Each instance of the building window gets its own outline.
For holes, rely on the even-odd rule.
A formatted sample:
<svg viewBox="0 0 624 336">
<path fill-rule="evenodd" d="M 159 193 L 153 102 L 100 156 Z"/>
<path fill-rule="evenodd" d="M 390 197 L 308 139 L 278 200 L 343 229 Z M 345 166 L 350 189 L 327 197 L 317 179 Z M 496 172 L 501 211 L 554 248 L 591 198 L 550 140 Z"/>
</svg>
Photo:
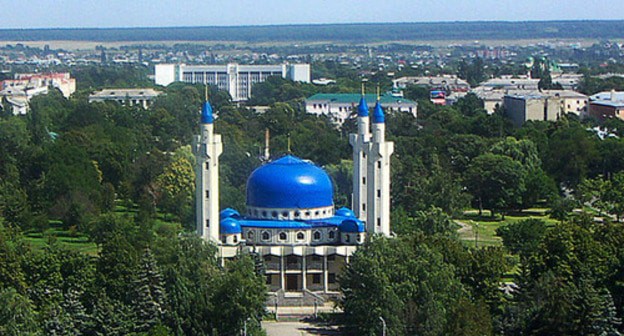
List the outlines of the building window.
<svg viewBox="0 0 624 336">
<path fill-rule="evenodd" d="M 377 189 L 377 196 L 378 198 L 381 197 L 381 190 L 379 189 Z"/>
<path fill-rule="evenodd" d="M 237 235 L 234 235 L 233 238 L 233 242 L 236 243 L 238 242 L 238 238 Z"/>
<path fill-rule="evenodd" d="M 334 240 L 335 238 L 335 231 L 330 231 L 328 235 L 328 236 L 330 240 Z"/>
<path fill-rule="evenodd" d="M 332 284 L 335 283 L 336 283 L 336 274 L 334 273 L 329 273 L 328 276 L 328 283 Z"/>
<path fill-rule="evenodd" d="M 279 235 L 279 240 L 285 241 L 287 238 L 287 234 L 284 232 L 280 232 Z"/>
<path fill-rule="evenodd" d="M 364 152 L 362 152 L 362 157 L 365 158 L 366 158 L 366 153 Z"/>
<path fill-rule="evenodd" d="M 362 177 L 362 184 L 364 184 L 365 186 L 366 182 L 366 177 Z"/>
<path fill-rule="evenodd" d="M 298 241 L 299 240 L 304 240 L 305 238 L 305 234 L 302 232 L 298 232 L 296 237 Z"/>
<path fill-rule="evenodd" d="M 378 168 L 381 169 L 381 161 L 378 161 L 377 164 Z"/>
<path fill-rule="evenodd" d="M 206 224 L 206 228 L 209 228 L 210 226 L 210 220 L 208 219 L 206 219 L 206 223 L 204 224 Z"/>
<path fill-rule="evenodd" d="M 313 255 L 312 257 L 312 261 L 317 262 L 321 261 L 321 257 L 317 255 Z"/>
<path fill-rule="evenodd" d="M 206 170 L 209 170 L 210 164 L 210 162 L 206 162 L 205 167 Z"/>
<path fill-rule="evenodd" d="M 282 212 L 282 216 L 285 217 L 289 217 L 289 213 L 285 211 L 286 212 Z"/>
<path fill-rule="evenodd" d="M 253 241 L 254 237 L 254 233 L 253 231 L 249 231 L 247 234 L 247 236 L 248 240 L 249 240 Z"/>
<path fill-rule="evenodd" d="M 362 203 L 362 211 L 366 211 L 366 204 L 364 203 Z"/>
<path fill-rule="evenodd" d="M 271 285 L 272 283 L 272 275 L 268 275 L 266 278 L 266 283 L 267 285 Z"/>
<path fill-rule="evenodd" d="M 313 238 L 316 242 L 317 241 L 321 239 L 321 232 L 319 231 L 315 231 L 313 234 Z"/>
<path fill-rule="evenodd" d="M 350 242 L 350 236 L 348 233 L 345 237 L 345 242 L 348 243 Z"/>
<path fill-rule="evenodd" d="M 267 241 L 270 240 L 270 233 L 268 231 L 264 231 L 262 234 L 262 239 L 263 241 Z"/>
<path fill-rule="evenodd" d="M 328 261 L 335 261 L 335 256 L 333 253 L 332 255 L 328 255 L 327 258 Z"/>
<path fill-rule="evenodd" d="M 298 211 L 297 210 L 294 214 L 295 217 L 298 218 L 300 217 L 301 213 Z"/>
<path fill-rule="evenodd" d="M 279 217 L 278 216 L 278 212 L 277 211 L 273 211 L 272 213 L 272 217 L 275 218 Z"/>
<path fill-rule="evenodd" d="M 315 284 L 320 284 L 321 282 L 321 278 L 320 274 L 313 274 L 312 277 L 312 283 Z"/>
<path fill-rule="evenodd" d="M 380 227 L 381 225 L 381 219 L 379 218 L 377 218 L 377 226 Z"/>
<path fill-rule="evenodd" d="M 359 243 L 360 243 L 362 239 L 361 240 L 361 236 L 359 233 L 356 237 L 356 241 Z"/>
<path fill-rule="evenodd" d="M 207 189 L 205 193 L 206 197 L 205 195 L 206 198 L 210 198 L 210 191 L 208 190 Z"/>
</svg>

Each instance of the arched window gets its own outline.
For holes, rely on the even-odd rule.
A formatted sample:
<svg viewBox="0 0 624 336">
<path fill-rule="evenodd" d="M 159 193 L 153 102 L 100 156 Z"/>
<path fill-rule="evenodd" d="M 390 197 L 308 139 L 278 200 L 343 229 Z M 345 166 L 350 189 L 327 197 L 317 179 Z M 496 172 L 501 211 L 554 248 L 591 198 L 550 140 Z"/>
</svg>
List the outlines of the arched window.
<svg viewBox="0 0 624 336">
<path fill-rule="evenodd" d="M 335 231 L 330 231 L 328 237 L 329 235 L 329 239 L 331 240 L 334 240 L 335 238 Z"/>
<path fill-rule="evenodd" d="M 266 241 L 270 240 L 270 233 L 268 231 L 264 231 L 262 234 L 262 240 Z"/>
<path fill-rule="evenodd" d="M 253 231 L 249 231 L 247 234 L 247 239 L 251 241 L 253 241 L 254 237 L 255 236 Z"/>
<path fill-rule="evenodd" d="M 304 240 L 305 238 L 305 233 L 303 232 L 298 232 L 296 237 L 298 241 L 299 240 Z"/>
<path fill-rule="evenodd" d="M 284 232 L 280 232 L 279 235 L 279 239 L 283 241 L 285 241 L 287 238 L 287 234 Z"/>
<path fill-rule="evenodd" d="M 317 241 L 321 239 L 321 232 L 319 231 L 315 231 L 313 234 L 313 238 L 316 242 Z"/>
</svg>

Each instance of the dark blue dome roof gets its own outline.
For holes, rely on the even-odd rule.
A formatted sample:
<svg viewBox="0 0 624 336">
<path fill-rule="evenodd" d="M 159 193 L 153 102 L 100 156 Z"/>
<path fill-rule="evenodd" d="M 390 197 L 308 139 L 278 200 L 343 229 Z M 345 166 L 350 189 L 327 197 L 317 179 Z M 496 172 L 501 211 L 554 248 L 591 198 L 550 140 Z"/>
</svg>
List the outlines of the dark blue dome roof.
<svg viewBox="0 0 624 336">
<path fill-rule="evenodd" d="M 356 219 L 347 219 L 342 222 L 339 226 L 339 230 L 342 232 L 353 233 L 365 232 L 364 224 L 360 221 Z"/>
<path fill-rule="evenodd" d="M 384 114 L 383 109 L 379 100 L 378 100 L 374 108 L 373 115 L 373 123 L 385 123 L 385 118 Z"/>
<path fill-rule="evenodd" d="M 294 209 L 315 208 L 333 206 L 333 188 L 331 180 L 325 171 L 319 167 L 290 155 L 288 155 L 257 168 L 249 177 L 247 183 L 247 205 L 252 207 Z"/>
<path fill-rule="evenodd" d="M 355 217 L 355 213 L 350 209 L 345 207 L 341 207 L 343 208 L 338 209 L 335 214 L 336 216 L 349 217 Z"/>
<path fill-rule="evenodd" d="M 239 234 L 243 232 L 239 223 L 236 219 L 232 218 L 226 218 L 220 221 L 220 233 L 223 234 Z"/>
<path fill-rule="evenodd" d="M 226 219 L 224 218 L 229 218 L 231 217 L 236 219 L 240 218 L 240 213 L 237 211 L 231 208 L 225 208 L 227 209 L 223 209 L 220 213 L 220 216 L 221 220 Z"/>
<path fill-rule="evenodd" d="M 369 109 L 364 95 L 362 95 L 358 107 L 358 116 L 363 117 L 368 117 L 369 115 Z"/>
<path fill-rule="evenodd" d="M 201 123 L 204 124 L 212 124 L 214 121 L 213 114 L 213 110 L 209 102 L 207 101 L 205 102 L 204 102 L 202 106 L 201 119 Z"/>
</svg>

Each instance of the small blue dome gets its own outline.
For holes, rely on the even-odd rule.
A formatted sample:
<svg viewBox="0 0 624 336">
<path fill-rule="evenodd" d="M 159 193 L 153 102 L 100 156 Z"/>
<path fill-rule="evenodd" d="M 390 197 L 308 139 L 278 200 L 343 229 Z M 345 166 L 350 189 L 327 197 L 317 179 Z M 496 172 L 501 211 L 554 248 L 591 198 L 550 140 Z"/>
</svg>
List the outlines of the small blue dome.
<svg viewBox="0 0 624 336">
<path fill-rule="evenodd" d="M 231 208 L 226 208 L 220 212 L 220 218 L 221 220 L 232 217 L 233 218 L 237 219 L 240 218 L 240 213 L 237 211 Z"/>
<path fill-rule="evenodd" d="M 368 117 L 369 115 L 369 108 L 368 106 L 364 95 L 362 95 L 358 107 L 358 116 L 361 117 Z"/>
<path fill-rule="evenodd" d="M 343 221 L 342 222 L 338 227 L 341 232 L 354 233 L 356 233 L 365 232 L 365 228 L 363 223 L 360 221 L 356 219 L 348 219 Z"/>
<path fill-rule="evenodd" d="M 223 234 L 238 234 L 242 233 L 241 227 L 237 220 L 233 218 L 226 218 L 220 221 L 220 233 Z"/>
<path fill-rule="evenodd" d="M 204 102 L 202 106 L 201 119 L 201 123 L 204 124 L 212 124 L 214 121 L 213 114 L 213 110 L 209 102 L 207 101 L 205 102 Z"/>
<path fill-rule="evenodd" d="M 266 164 L 256 169 L 249 177 L 247 183 L 247 206 L 266 208 L 299 209 L 315 208 L 333 206 L 333 188 L 331 180 L 325 171 L 317 166 L 293 156 L 288 155 Z"/>
<path fill-rule="evenodd" d="M 378 100 L 374 108 L 373 115 L 373 123 L 385 123 L 385 118 L 384 114 L 383 109 L 379 100 Z"/>
<path fill-rule="evenodd" d="M 347 217 L 355 217 L 355 213 L 351 210 L 345 207 L 341 207 L 343 208 L 338 209 L 335 213 L 336 216 Z"/>
</svg>

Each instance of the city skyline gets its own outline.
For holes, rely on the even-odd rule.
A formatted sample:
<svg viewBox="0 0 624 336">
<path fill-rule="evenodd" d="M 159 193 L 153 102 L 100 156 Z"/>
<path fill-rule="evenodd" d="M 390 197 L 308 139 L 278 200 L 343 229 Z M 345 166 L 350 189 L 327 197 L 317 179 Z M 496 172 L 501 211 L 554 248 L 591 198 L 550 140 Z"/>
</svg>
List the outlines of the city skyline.
<svg viewBox="0 0 624 336">
<path fill-rule="evenodd" d="M 409 2 L 394 0 L 365 4 L 355 0 L 334 1 L 324 0 L 313 1 L 247 0 L 224 2 L 189 0 L 183 2 L 168 0 L 127 2 L 120 0 L 112 0 L 107 2 L 70 0 L 64 1 L 61 6 L 55 0 L 35 0 L 27 2 L 12 2 L 4 4 L 0 19 L 0 28 L 11 29 L 48 28 L 101 28 L 124 27 L 230 26 L 353 23 L 469 21 L 531 21 L 554 20 L 614 20 L 623 19 L 620 13 L 624 12 L 624 2 L 612 0 L 594 1 L 589 4 L 584 0 L 552 1 L 545 3 L 538 0 L 512 1 L 480 0 L 468 2 L 459 0 L 452 0 L 441 3 L 417 1 Z M 588 7 L 596 10 L 587 11 Z"/>
</svg>

